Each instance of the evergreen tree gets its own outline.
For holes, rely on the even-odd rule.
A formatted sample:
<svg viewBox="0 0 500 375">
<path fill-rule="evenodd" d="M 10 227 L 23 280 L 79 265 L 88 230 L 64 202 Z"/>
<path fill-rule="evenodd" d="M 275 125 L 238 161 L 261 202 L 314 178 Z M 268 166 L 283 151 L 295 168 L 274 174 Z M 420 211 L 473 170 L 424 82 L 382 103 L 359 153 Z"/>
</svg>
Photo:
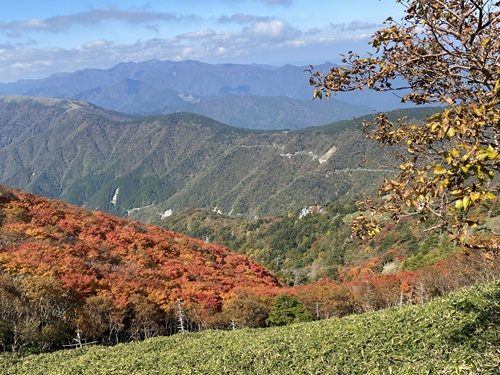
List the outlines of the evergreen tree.
<svg viewBox="0 0 500 375">
<path fill-rule="evenodd" d="M 266 321 L 267 326 L 277 326 L 286 325 L 297 322 L 311 321 L 312 317 L 303 304 L 295 298 L 286 294 L 282 294 L 276 298 L 273 305 L 273 309 Z"/>
</svg>

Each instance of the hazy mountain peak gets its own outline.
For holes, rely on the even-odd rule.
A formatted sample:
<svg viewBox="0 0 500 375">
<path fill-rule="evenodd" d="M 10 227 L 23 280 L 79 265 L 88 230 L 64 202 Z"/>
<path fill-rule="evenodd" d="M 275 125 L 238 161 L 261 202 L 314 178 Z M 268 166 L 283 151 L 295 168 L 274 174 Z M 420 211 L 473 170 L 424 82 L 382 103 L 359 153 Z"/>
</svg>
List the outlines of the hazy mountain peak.
<svg viewBox="0 0 500 375">
<path fill-rule="evenodd" d="M 153 59 L 142 62 L 122 62 L 109 69 L 84 69 L 73 73 L 55 74 L 44 79 L 20 81 L 8 84 L 0 84 L 0 95 L 25 95 L 72 99 L 84 99 L 104 108 L 129 113 L 157 114 L 179 112 L 195 112 L 235 126 L 258 129 L 274 129 L 297 128 L 320 125 L 344 119 L 349 119 L 378 110 L 394 109 L 401 106 L 400 100 L 392 94 L 365 91 L 346 94 L 336 98 L 343 101 L 331 101 L 332 105 L 311 104 L 313 90 L 309 84 L 308 66 L 297 66 L 289 64 L 278 67 L 263 66 L 255 64 L 211 64 L 193 60 L 179 61 L 162 61 Z M 231 95 L 260 97 L 264 99 L 258 107 L 247 107 L 244 102 L 225 101 Z M 314 69 L 328 71 L 333 64 L 325 62 Z M 297 100 L 292 107 L 283 98 Z M 270 109 L 281 114 L 275 116 Z M 185 100 L 185 98 L 197 98 L 194 100 Z M 266 101 L 272 102 L 272 109 Z"/>
</svg>

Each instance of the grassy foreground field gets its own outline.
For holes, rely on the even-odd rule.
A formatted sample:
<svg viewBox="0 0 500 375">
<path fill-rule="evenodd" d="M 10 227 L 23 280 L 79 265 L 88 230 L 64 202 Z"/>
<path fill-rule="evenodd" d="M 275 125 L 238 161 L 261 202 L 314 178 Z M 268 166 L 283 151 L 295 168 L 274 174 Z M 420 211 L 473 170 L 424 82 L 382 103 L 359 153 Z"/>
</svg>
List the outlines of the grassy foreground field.
<svg viewBox="0 0 500 375">
<path fill-rule="evenodd" d="M 0 354 L 0 373 L 7 374 L 172 374 L 500 374 L 500 280 L 457 292 L 448 297 L 435 300 L 425 305 L 396 308 L 360 315 L 275 328 L 229 331 L 207 331 L 199 333 L 180 334 L 112 347 L 89 347 L 46 354 L 17 357 L 10 354 Z"/>
</svg>

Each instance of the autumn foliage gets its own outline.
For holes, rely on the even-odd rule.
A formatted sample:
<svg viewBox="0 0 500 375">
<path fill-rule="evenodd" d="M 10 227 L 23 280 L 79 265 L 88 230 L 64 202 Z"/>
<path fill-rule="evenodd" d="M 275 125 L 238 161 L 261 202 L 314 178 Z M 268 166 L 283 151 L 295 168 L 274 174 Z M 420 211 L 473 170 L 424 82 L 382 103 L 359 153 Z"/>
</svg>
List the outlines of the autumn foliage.
<svg viewBox="0 0 500 375">
<path fill-rule="evenodd" d="M 500 257 L 494 251 L 478 252 L 459 250 L 435 263 L 414 271 L 402 269 L 387 272 L 387 264 L 405 261 L 403 256 L 393 250 L 340 268 L 337 281 L 322 279 L 316 283 L 292 287 L 280 285 L 270 272 L 249 258 L 217 245 L 213 245 L 156 227 L 98 212 L 94 212 L 0 186 L 0 350 L 17 351 L 25 349 L 49 350 L 66 346 L 80 346 L 86 343 L 112 344 L 177 333 L 181 330 L 179 317 L 182 313 L 182 330 L 193 331 L 212 328 L 232 329 L 290 323 L 303 320 L 338 317 L 405 304 L 420 303 L 463 286 L 500 277 Z M 271 323 L 270 317 L 281 317 Z M 283 305 L 280 300 L 292 303 Z"/>
<path fill-rule="evenodd" d="M 12 336 L 21 335 L 18 341 L 7 343 L 14 348 L 26 344 L 27 338 L 35 336 L 33 332 L 19 333 L 18 325 L 49 337 L 48 331 L 64 332 L 60 337 L 46 338 L 47 343 L 42 345 L 44 350 L 63 341 L 77 329 L 87 338 L 112 343 L 130 339 L 142 339 L 161 334 L 175 333 L 177 329 L 177 303 L 181 300 L 189 326 L 200 329 L 214 314 L 220 313 L 224 304 L 238 295 L 236 290 L 265 287 L 268 291 L 278 287 L 278 282 L 266 269 L 249 258 L 217 245 L 213 245 L 152 226 L 98 212 L 93 212 L 7 188 L 0 188 L 1 209 L 0 254 L 2 293 L 2 303 L 14 305 L 1 310 L 4 315 L 0 320 L 12 322 L 4 327 Z M 66 329 L 58 330 L 51 326 L 56 323 L 66 325 Z M 29 308 L 40 312 L 34 317 L 29 316 Z M 27 328 L 27 318 L 34 320 Z"/>
<path fill-rule="evenodd" d="M 495 243 L 488 244 L 471 233 L 471 228 L 485 224 L 474 216 L 474 207 L 491 204 L 498 196 L 498 187 L 494 182 L 498 180 L 500 153 L 499 143 L 500 125 L 500 62 L 499 52 L 500 2 L 493 0 L 447 0 L 439 1 L 417 0 L 395 0 L 405 8 L 405 16 L 400 22 L 389 16 L 383 28 L 374 33 L 370 43 L 374 50 L 365 57 L 351 51 L 342 57 L 343 66 L 332 68 L 329 73 L 311 72 L 310 85 L 315 86 L 314 97 L 361 89 L 399 92 L 403 101 L 418 104 L 438 104 L 444 106 L 442 112 L 429 117 L 424 125 L 402 118 L 392 121 L 384 114 L 380 114 L 374 122 L 363 124 L 367 137 L 389 147 L 400 160 L 398 176 L 386 179 L 379 192 L 386 199 L 383 205 L 370 207 L 367 213 L 353 220 L 353 230 L 359 236 L 372 236 L 380 230 L 380 223 L 390 217 L 397 220 L 411 215 L 421 222 L 430 219 L 436 220 L 435 228 L 449 232 L 454 240 L 468 247 L 498 249 Z"/>
</svg>

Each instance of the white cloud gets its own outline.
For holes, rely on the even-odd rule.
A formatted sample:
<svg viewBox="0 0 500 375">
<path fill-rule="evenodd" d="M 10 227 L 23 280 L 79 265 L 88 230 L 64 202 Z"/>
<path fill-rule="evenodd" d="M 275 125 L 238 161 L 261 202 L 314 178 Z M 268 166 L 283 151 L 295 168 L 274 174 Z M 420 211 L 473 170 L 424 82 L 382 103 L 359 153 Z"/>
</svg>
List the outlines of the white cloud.
<svg viewBox="0 0 500 375">
<path fill-rule="evenodd" d="M 81 46 L 77 47 L 77 50 L 81 51 L 86 50 L 97 49 L 101 49 L 104 47 L 109 47 L 113 44 L 105 40 L 96 40 L 84 44 Z"/>
<path fill-rule="evenodd" d="M 338 38 L 334 37 L 322 37 L 318 39 L 319 43 L 324 44 L 330 43 L 334 42 L 338 40 Z"/>
<path fill-rule="evenodd" d="M 279 19 L 262 19 L 252 23 L 247 31 L 257 38 L 262 38 L 264 42 L 271 40 L 280 41 L 292 38 L 302 34 L 299 30 L 293 28 L 289 25 L 283 21 Z"/>
<path fill-rule="evenodd" d="M 287 41 L 286 45 L 289 46 L 297 48 L 306 45 L 306 42 L 302 40 L 296 40 L 288 42 Z"/>
<path fill-rule="evenodd" d="M 348 31 L 349 32 L 363 30 L 374 30 L 379 28 L 383 25 L 375 23 L 362 22 L 357 20 L 356 20 L 348 23 L 334 24 L 330 24 L 330 27 L 336 31 L 344 32 Z"/>
<path fill-rule="evenodd" d="M 346 23 L 302 26 L 302 29 L 287 21 L 285 14 L 288 9 L 278 9 L 273 16 L 239 13 L 229 15 L 209 17 L 183 15 L 139 9 L 100 8 L 63 16 L 57 16 L 44 19 L 31 19 L 0 23 L 0 32 L 12 38 L 21 36 L 25 39 L 14 39 L 0 40 L 0 82 L 11 81 L 20 78 L 40 78 L 56 72 L 76 70 L 86 68 L 109 68 L 115 64 L 126 61 L 142 61 L 150 59 L 171 60 L 193 59 L 214 62 L 231 61 L 269 63 L 297 56 L 302 60 L 312 58 L 312 53 L 323 50 L 317 56 L 335 56 L 344 51 L 345 44 L 369 37 L 368 32 L 377 24 L 355 21 Z M 291 0 L 252 0 L 271 5 L 286 6 L 292 4 Z M 118 35 L 115 30 L 122 31 L 124 22 L 126 29 Z M 78 33 L 72 33 L 77 25 Z M 57 44 L 59 48 L 47 48 Z M 336 46 L 343 46 L 340 51 Z M 241 0 L 230 0 L 235 3 Z M 50 39 L 44 41 L 42 37 Z"/>
<path fill-rule="evenodd" d="M 283 36 L 286 26 L 284 22 L 280 20 L 272 20 L 268 21 L 259 21 L 255 22 L 252 26 L 252 31 L 257 35 L 273 38 L 280 38 Z"/>
<path fill-rule="evenodd" d="M 159 12 L 155 12 L 139 9 L 133 9 L 125 10 L 114 8 L 100 8 L 69 15 L 58 16 L 42 19 L 35 18 L 21 21 L 14 21 L 6 23 L 0 23 L 0 30 L 6 33 L 15 34 L 19 37 L 23 32 L 32 31 L 61 32 L 67 30 L 76 25 L 93 25 L 112 20 L 116 21 L 120 21 L 131 24 L 144 24 L 155 21 L 168 22 L 175 22 L 183 20 L 192 21 L 199 19 L 199 17 L 193 15 L 180 17 L 171 13 Z"/>
<path fill-rule="evenodd" d="M 179 40 L 184 39 L 192 41 L 195 41 L 209 39 L 216 37 L 217 33 L 213 30 L 209 29 L 210 30 L 203 30 L 192 32 L 185 33 L 177 36 L 176 39 Z"/>
</svg>

